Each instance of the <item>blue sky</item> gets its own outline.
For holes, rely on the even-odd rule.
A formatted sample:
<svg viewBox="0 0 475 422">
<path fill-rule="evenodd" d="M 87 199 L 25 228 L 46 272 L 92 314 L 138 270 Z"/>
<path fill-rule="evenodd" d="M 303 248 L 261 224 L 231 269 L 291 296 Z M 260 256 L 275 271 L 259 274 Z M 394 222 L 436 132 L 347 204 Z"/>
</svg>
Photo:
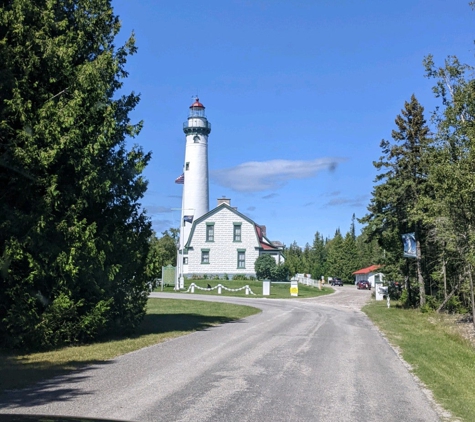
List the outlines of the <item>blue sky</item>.
<svg viewBox="0 0 475 422">
<path fill-rule="evenodd" d="M 427 121 L 439 102 L 430 91 L 435 82 L 424 77 L 423 58 L 430 53 L 441 66 L 447 55 L 456 55 L 464 62 L 474 65 L 475 14 L 465 0 L 407 0 L 391 1 L 361 0 L 206 0 L 141 1 L 113 0 L 112 4 L 123 25 L 117 44 L 121 44 L 134 31 L 139 52 L 127 61 L 128 78 L 123 89 L 141 94 L 141 102 L 131 116 L 133 121 L 144 120 L 144 129 L 134 141 L 153 154 L 145 173 L 150 186 L 142 202 L 151 218 L 156 233 L 179 226 L 182 186 L 173 182 L 183 169 L 185 136 L 182 130 L 193 96 L 198 95 L 213 129 L 209 137 L 210 208 L 215 208 L 217 197 L 231 197 L 231 204 L 259 224 L 267 225 L 267 236 L 288 246 L 294 241 L 302 247 L 312 242 L 316 231 L 331 238 L 339 227 L 344 235 L 349 229 L 353 213 L 359 218 L 366 213 L 376 173 L 372 163 L 381 156 L 380 140 L 390 138 L 396 116 L 413 93 L 425 108 Z"/>
</svg>

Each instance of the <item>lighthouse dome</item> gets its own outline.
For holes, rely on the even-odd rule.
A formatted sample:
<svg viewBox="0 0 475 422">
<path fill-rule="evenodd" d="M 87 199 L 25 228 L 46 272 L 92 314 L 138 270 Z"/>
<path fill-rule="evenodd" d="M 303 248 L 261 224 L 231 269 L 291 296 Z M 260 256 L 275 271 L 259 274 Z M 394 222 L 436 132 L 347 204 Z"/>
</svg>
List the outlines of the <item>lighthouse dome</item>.
<svg viewBox="0 0 475 422">
<path fill-rule="evenodd" d="M 204 109 L 205 107 L 201 102 L 200 104 L 199 99 L 198 97 L 194 100 L 196 101 L 190 106 L 190 109 L 195 108 L 200 108 Z"/>
</svg>

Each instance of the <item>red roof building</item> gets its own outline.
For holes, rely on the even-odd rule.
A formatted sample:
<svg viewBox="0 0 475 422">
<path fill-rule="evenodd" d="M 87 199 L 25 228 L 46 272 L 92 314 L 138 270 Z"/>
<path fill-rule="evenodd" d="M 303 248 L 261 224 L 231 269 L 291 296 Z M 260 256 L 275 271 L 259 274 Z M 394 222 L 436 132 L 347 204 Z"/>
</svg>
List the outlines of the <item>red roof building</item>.
<svg viewBox="0 0 475 422">
<path fill-rule="evenodd" d="M 352 273 L 353 275 L 362 274 L 368 274 L 376 271 L 376 270 L 381 268 L 381 265 L 374 265 L 358 270 Z"/>
<path fill-rule="evenodd" d="M 380 265 L 374 265 L 358 270 L 352 273 L 355 277 L 355 284 L 360 281 L 368 281 L 372 287 L 375 287 L 375 284 L 383 281 L 384 277 L 384 274 L 378 271 L 382 266 Z"/>
</svg>

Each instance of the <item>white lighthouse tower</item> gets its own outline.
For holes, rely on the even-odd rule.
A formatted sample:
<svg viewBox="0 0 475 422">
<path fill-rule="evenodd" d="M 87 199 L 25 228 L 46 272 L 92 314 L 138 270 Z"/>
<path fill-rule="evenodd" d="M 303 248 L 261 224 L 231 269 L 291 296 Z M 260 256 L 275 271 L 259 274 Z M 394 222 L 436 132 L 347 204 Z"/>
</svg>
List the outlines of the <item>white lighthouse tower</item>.
<svg viewBox="0 0 475 422">
<path fill-rule="evenodd" d="M 208 136 L 211 130 L 211 125 L 206 118 L 204 105 L 196 98 L 194 102 L 190 107 L 189 115 L 187 120 L 183 125 L 183 130 L 186 136 L 185 155 L 185 161 L 183 170 L 184 178 L 184 183 L 182 201 L 181 223 L 180 232 L 180 244 L 177 263 L 180 288 L 184 287 L 183 271 L 184 259 L 183 248 L 187 241 L 190 233 L 193 221 L 205 214 L 209 211 L 209 190 L 208 167 Z"/>
</svg>

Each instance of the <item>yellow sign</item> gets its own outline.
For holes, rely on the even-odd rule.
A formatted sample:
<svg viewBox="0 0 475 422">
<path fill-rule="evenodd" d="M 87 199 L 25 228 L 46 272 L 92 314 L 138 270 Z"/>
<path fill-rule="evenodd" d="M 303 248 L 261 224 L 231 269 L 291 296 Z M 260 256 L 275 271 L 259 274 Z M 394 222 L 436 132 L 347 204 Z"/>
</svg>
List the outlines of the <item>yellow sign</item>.
<svg viewBox="0 0 475 422">
<path fill-rule="evenodd" d="M 290 288 L 290 292 L 291 296 L 298 296 L 298 286 L 293 286 Z"/>
</svg>

